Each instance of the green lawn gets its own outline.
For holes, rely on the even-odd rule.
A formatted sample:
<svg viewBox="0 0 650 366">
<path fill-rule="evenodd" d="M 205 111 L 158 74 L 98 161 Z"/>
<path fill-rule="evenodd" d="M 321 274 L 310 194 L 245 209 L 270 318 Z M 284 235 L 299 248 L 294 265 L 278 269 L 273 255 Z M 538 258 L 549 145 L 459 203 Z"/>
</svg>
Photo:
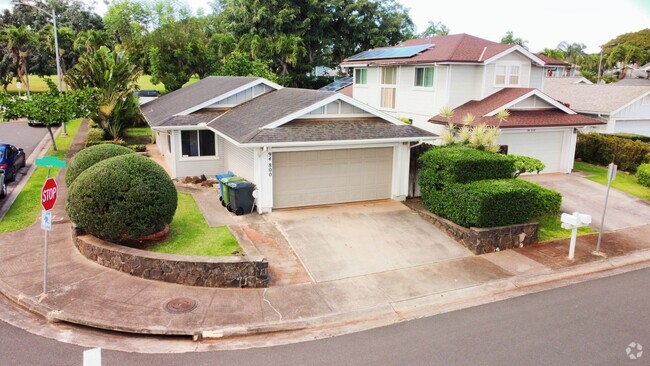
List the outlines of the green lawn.
<svg viewBox="0 0 650 366">
<path fill-rule="evenodd" d="M 537 219 L 539 226 L 538 237 L 538 241 L 547 241 L 568 238 L 570 238 L 572 230 L 563 229 L 561 226 L 561 221 L 560 216 L 548 216 Z M 578 235 L 582 235 L 597 232 L 589 227 L 582 227 L 578 229 Z"/>
<path fill-rule="evenodd" d="M 164 241 L 159 243 L 148 249 L 154 252 L 198 256 L 231 256 L 234 250 L 241 251 L 238 243 L 227 227 L 223 226 L 219 227 L 209 227 L 204 218 L 191 194 L 183 193 L 178 193 L 178 207 L 170 227 L 170 236 Z"/>
<path fill-rule="evenodd" d="M 122 135 L 127 144 L 147 144 L 152 142 L 153 133 L 150 127 L 132 127 L 124 130 Z"/>
<path fill-rule="evenodd" d="M 40 199 L 41 189 L 46 178 L 48 169 L 44 167 L 37 167 L 5 216 L 0 221 L 0 233 L 16 231 L 27 227 L 33 223 L 38 219 L 41 210 Z M 76 134 L 81 123 L 81 119 L 77 119 L 66 123 L 68 136 L 64 137 L 60 135 L 56 138 L 56 143 L 59 151 L 54 152 L 51 147 L 46 155 L 55 156 L 63 159 L 70 148 L 73 139 Z M 59 169 L 52 169 L 51 174 L 54 178 L 58 175 Z"/>
<path fill-rule="evenodd" d="M 616 178 L 612 183 L 612 187 L 619 190 L 650 201 L 650 188 L 638 184 L 634 175 L 619 171 L 617 174 Z M 607 172 L 609 168 L 576 161 L 574 165 L 575 170 L 594 175 L 586 178 L 600 184 L 607 185 Z"/>
</svg>

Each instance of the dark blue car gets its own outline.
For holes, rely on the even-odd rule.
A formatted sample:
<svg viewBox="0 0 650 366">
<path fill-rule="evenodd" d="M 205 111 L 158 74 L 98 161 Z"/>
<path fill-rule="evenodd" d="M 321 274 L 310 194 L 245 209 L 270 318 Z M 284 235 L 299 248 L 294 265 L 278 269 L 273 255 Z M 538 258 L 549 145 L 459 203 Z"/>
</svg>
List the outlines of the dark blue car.
<svg viewBox="0 0 650 366">
<path fill-rule="evenodd" d="M 22 148 L 18 148 L 13 145 L 7 144 L 0 144 L 0 169 L 5 170 L 5 177 L 6 181 L 14 181 L 18 170 L 25 166 L 25 154 Z"/>
</svg>

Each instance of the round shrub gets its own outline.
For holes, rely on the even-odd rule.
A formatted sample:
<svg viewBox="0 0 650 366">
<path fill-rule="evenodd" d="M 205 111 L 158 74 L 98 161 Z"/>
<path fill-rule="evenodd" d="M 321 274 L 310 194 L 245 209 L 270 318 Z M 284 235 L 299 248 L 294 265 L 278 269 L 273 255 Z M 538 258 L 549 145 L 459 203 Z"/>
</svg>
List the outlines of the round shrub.
<svg viewBox="0 0 650 366">
<path fill-rule="evenodd" d="M 66 184 L 69 188 L 71 185 L 80 174 L 90 167 L 99 162 L 109 158 L 121 155 L 134 153 L 134 150 L 121 146 L 109 144 L 105 145 L 97 145 L 86 148 L 80 151 L 70 160 L 68 168 L 66 172 L 65 179 Z"/>
<path fill-rule="evenodd" d="M 69 190 L 66 206 L 66 211 L 73 222 L 88 233 L 109 241 L 117 242 L 134 240 L 160 231 L 172 221 L 177 205 L 177 194 L 174 184 L 163 168 L 148 158 L 135 154 L 127 154 L 104 160 L 92 166 L 79 175 Z"/>
<path fill-rule="evenodd" d="M 645 163 L 647 164 L 641 164 L 638 168 L 636 174 L 637 182 L 642 185 L 648 187 L 650 187 L 650 163 Z"/>
</svg>

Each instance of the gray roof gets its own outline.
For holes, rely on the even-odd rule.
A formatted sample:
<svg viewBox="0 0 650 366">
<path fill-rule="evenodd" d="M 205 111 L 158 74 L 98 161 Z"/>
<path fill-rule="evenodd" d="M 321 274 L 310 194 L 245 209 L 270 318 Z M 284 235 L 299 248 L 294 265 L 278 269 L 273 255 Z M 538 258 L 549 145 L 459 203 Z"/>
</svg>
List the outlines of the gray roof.
<svg viewBox="0 0 650 366">
<path fill-rule="evenodd" d="M 202 110 L 202 111 L 195 113 L 187 115 L 177 116 L 173 116 L 159 124 L 158 127 L 168 127 L 191 126 L 196 126 L 201 123 L 207 123 L 211 121 L 225 112 L 220 110 Z"/>
<path fill-rule="evenodd" d="M 295 120 L 276 128 L 260 130 L 249 142 L 256 143 L 299 142 L 363 140 L 402 138 L 433 137 L 437 135 L 407 124 L 397 125 L 378 118 L 370 118 L 361 120 Z"/>
<path fill-rule="evenodd" d="M 220 117 L 207 125 L 241 143 L 248 143 L 259 133 L 261 128 L 269 124 L 315 104 L 337 94 L 336 92 L 289 88 L 285 88 L 265 94 L 241 104 L 229 110 Z"/>
<path fill-rule="evenodd" d="M 142 113 L 148 122 L 152 127 L 166 125 L 166 121 L 171 118 L 176 114 L 217 97 L 261 78 L 253 77 L 231 77 L 209 76 L 193 84 L 167 94 L 141 106 Z"/>
<path fill-rule="evenodd" d="M 602 85 L 568 84 L 560 78 L 546 78 L 544 81 L 544 87 L 543 92 L 561 102 L 569 104 L 571 109 L 581 113 L 609 114 L 617 110 L 638 98 L 650 92 L 650 86 L 627 86 L 611 84 Z"/>
</svg>

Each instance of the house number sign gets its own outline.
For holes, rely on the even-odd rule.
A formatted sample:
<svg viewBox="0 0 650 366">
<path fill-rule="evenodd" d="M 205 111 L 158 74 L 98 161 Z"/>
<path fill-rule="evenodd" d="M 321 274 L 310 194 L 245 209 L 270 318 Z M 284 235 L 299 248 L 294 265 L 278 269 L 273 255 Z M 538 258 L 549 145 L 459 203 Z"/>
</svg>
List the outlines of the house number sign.
<svg viewBox="0 0 650 366">
<path fill-rule="evenodd" d="M 273 170 L 272 157 L 272 153 L 270 152 L 268 152 L 268 171 L 269 177 L 272 177 L 273 175 Z"/>
</svg>

